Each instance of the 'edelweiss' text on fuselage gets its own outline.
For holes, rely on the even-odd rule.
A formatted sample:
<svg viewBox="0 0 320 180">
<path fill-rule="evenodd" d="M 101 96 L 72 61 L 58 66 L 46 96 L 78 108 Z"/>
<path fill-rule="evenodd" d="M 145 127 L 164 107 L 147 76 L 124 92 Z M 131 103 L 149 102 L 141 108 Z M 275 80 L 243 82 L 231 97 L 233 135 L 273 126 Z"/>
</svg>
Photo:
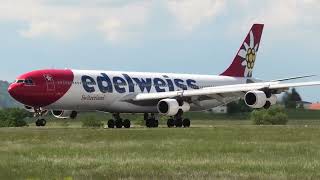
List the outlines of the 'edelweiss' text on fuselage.
<svg viewBox="0 0 320 180">
<path fill-rule="evenodd" d="M 166 92 L 166 88 L 169 91 L 175 91 L 175 85 L 178 89 L 187 90 L 189 86 L 189 88 L 194 89 L 200 89 L 197 85 L 195 80 L 191 79 L 184 80 L 176 78 L 177 79 L 170 79 L 168 76 L 164 75 L 164 79 L 159 77 L 153 78 L 143 78 L 131 77 L 127 74 L 122 74 L 123 77 L 115 76 L 111 78 L 105 73 L 101 73 L 101 76 L 93 77 L 86 75 L 81 76 L 82 85 L 86 92 L 91 93 L 96 92 L 96 86 L 98 86 L 99 91 L 103 93 L 111 93 L 115 91 L 119 93 L 125 93 L 127 86 L 130 93 L 137 91 L 136 88 L 139 87 L 140 91 L 149 93 L 153 86 L 156 92 Z"/>
</svg>

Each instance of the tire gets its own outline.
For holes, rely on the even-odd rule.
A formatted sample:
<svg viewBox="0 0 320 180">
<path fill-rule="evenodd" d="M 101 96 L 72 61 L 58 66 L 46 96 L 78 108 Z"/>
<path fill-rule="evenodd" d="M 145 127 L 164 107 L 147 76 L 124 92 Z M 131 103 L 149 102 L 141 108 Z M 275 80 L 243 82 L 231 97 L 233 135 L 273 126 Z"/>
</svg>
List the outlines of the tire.
<svg viewBox="0 0 320 180">
<path fill-rule="evenodd" d="M 117 119 L 119 120 L 115 120 L 115 127 L 118 128 L 122 128 L 123 124 L 122 119 Z"/>
<path fill-rule="evenodd" d="M 36 125 L 37 126 L 41 126 L 41 123 L 39 118 L 38 121 L 37 119 L 35 123 Z"/>
<path fill-rule="evenodd" d="M 272 106 L 271 105 L 270 101 L 266 101 L 266 104 L 264 105 L 264 109 L 268 109 Z"/>
<path fill-rule="evenodd" d="M 153 127 L 157 128 L 159 125 L 159 121 L 158 120 L 154 120 L 154 126 Z"/>
<path fill-rule="evenodd" d="M 130 120 L 126 119 L 123 121 L 123 126 L 126 128 L 130 128 L 131 124 Z"/>
<path fill-rule="evenodd" d="M 149 126 L 150 128 L 154 128 L 158 127 L 159 123 L 159 121 L 153 118 L 152 118 L 150 119 L 149 120 Z"/>
<path fill-rule="evenodd" d="M 46 120 L 44 119 L 40 119 L 40 126 L 45 126 L 46 124 Z"/>
<path fill-rule="evenodd" d="M 191 119 L 186 118 L 182 121 L 183 127 L 190 127 L 190 123 L 191 125 L 190 120 Z"/>
<path fill-rule="evenodd" d="M 150 118 L 146 120 L 146 127 L 150 128 L 153 127 L 153 123 L 154 125 L 153 120 L 154 119 Z"/>
<path fill-rule="evenodd" d="M 174 120 L 172 119 L 168 119 L 167 122 L 167 126 L 170 128 L 174 126 Z"/>
<path fill-rule="evenodd" d="M 108 126 L 108 128 L 114 128 L 115 126 L 115 121 L 112 119 L 110 119 L 107 124 Z"/>
<path fill-rule="evenodd" d="M 176 127 L 180 128 L 181 126 L 182 128 L 183 123 L 182 125 L 182 120 L 180 117 L 179 119 L 175 119 L 174 123 Z"/>
</svg>

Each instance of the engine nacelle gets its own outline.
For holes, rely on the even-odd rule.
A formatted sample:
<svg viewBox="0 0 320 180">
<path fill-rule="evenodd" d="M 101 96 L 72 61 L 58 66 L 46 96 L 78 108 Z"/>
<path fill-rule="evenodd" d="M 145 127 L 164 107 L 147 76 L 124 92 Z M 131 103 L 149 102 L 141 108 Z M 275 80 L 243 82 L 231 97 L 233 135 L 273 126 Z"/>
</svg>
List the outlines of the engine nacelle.
<svg viewBox="0 0 320 180">
<path fill-rule="evenodd" d="M 267 109 L 271 106 L 276 104 L 277 100 L 277 96 L 273 94 L 268 98 L 265 92 L 261 91 L 250 91 L 245 94 L 244 100 L 246 104 L 247 105 L 252 108 L 261 108 L 263 107 Z"/>
<path fill-rule="evenodd" d="M 66 110 L 52 110 L 52 112 L 53 116 L 57 118 L 64 119 L 68 118 L 75 119 L 77 115 L 77 112 L 76 111 Z"/>
<path fill-rule="evenodd" d="M 246 104 L 247 105 L 252 108 L 260 108 L 264 107 L 265 103 L 266 105 L 267 98 L 265 92 L 261 91 L 249 91 L 245 94 L 244 99 L 244 100 Z"/>
<path fill-rule="evenodd" d="M 277 96 L 273 94 L 273 96 L 272 94 L 270 98 L 267 98 L 267 101 L 269 101 L 271 105 L 271 106 L 276 104 L 277 102 Z"/>
<path fill-rule="evenodd" d="M 190 106 L 189 103 L 185 102 L 180 106 L 177 100 L 175 99 L 164 99 L 158 102 L 157 108 L 159 113 L 168 116 L 172 116 L 177 114 L 180 109 L 184 112 L 186 112 L 190 110 Z"/>
<path fill-rule="evenodd" d="M 34 113 L 35 112 L 33 107 L 25 105 L 24 108 L 26 110 L 29 112 Z"/>
</svg>

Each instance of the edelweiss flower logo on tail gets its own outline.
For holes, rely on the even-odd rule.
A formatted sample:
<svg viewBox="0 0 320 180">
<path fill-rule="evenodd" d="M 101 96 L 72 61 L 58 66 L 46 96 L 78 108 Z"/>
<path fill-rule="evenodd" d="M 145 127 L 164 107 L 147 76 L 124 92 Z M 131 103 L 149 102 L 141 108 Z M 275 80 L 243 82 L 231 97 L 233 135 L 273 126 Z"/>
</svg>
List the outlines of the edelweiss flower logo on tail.
<svg viewBox="0 0 320 180">
<path fill-rule="evenodd" d="M 256 54 L 258 50 L 259 44 L 260 43 L 255 44 L 254 36 L 252 31 L 250 31 L 250 40 L 249 46 L 245 41 L 244 44 L 244 49 L 241 49 L 238 54 L 242 59 L 242 61 L 241 65 L 245 67 L 244 76 L 245 77 L 252 77 L 252 73 L 254 66 L 254 65 L 256 58 Z"/>
<path fill-rule="evenodd" d="M 251 28 L 249 32 L 242 43 L 233 60 L 229 67 L 222 73 L 220 75 L 224 76 L 237 77 L 252 77 L 254 65 L 256 61 L 256 57 L 258 49 L 259 48 L 263 30 L 264 25 L 262 24 L 254 24 Z"/>
</svg>

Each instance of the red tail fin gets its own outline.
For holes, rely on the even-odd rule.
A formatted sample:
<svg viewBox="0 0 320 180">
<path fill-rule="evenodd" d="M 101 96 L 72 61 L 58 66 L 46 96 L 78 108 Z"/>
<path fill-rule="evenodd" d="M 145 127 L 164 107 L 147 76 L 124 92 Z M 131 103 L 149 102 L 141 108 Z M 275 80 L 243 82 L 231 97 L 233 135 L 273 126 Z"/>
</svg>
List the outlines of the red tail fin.
<svg viewBox="0 0 320 180">
<path fill-rule="evenodd" d="M 259 47 L 264 25 L 262 24 L 254 24 L 250 30 L 248 34 L 240 48 L 233 61 L 229 68 L 224 71 L 221 75 L 225 76 L 240 77 L 252 77 L 252 72 L 253 70 L 256 57 Z"/>
</svg>

